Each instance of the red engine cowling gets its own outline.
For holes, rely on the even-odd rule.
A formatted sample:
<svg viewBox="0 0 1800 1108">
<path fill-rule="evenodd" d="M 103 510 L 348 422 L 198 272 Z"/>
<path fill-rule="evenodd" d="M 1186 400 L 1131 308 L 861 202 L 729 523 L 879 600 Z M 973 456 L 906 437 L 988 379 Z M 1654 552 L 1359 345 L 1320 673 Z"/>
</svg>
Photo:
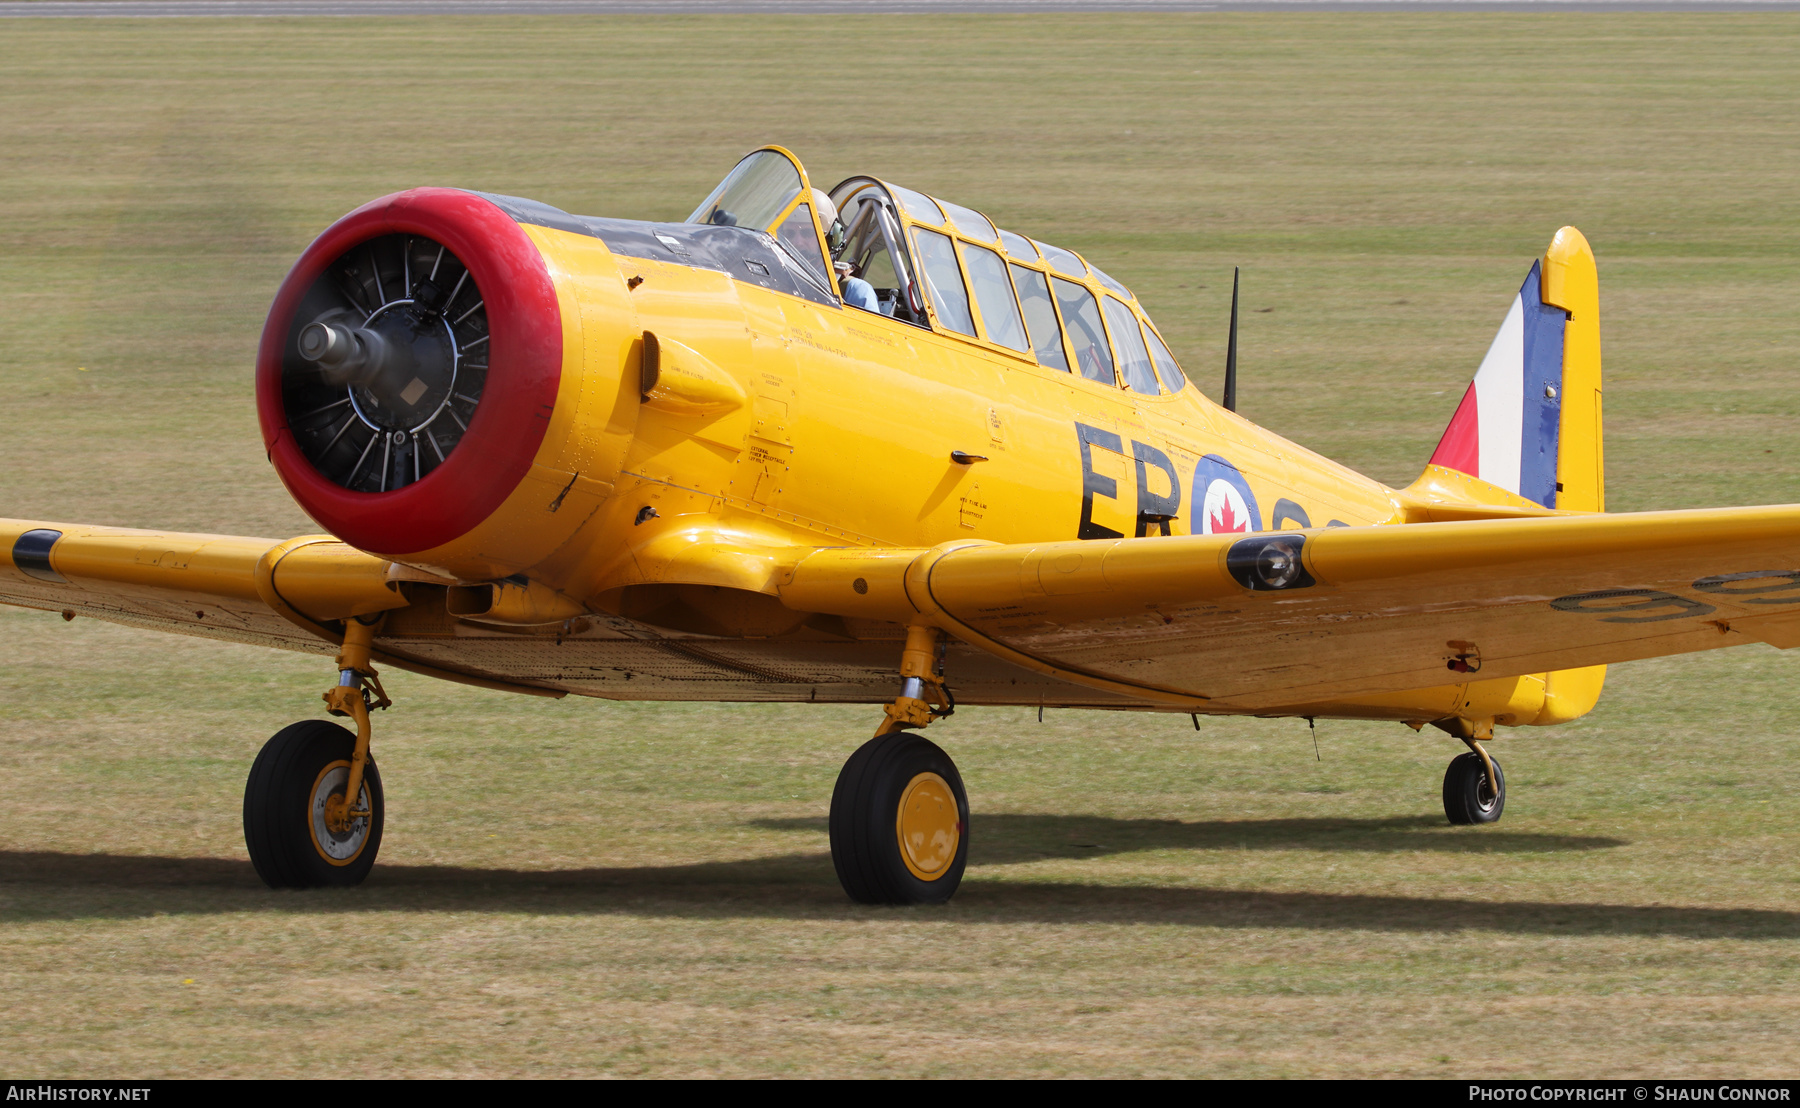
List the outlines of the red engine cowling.
<svg viewBox="0 0 1800 1108">
<path fill-rule="evenodd" d="M 300 506 L 326 530 L 358 548 L 392 558 L 440 547 L 471 531 L 496 510 L 527 474 L 544 437 L 558 394 L 563 360 L 561 315 L 552 278 L 538 249 L 514 220 L 485 198 L 455 189 L 423 188 L 390 195 L 357 209 L 333 224 L 308 247 L 279 288 L 261 338 L 257 367 L 257 404 L 265 446 L 281 480 Z"/>
</svg>

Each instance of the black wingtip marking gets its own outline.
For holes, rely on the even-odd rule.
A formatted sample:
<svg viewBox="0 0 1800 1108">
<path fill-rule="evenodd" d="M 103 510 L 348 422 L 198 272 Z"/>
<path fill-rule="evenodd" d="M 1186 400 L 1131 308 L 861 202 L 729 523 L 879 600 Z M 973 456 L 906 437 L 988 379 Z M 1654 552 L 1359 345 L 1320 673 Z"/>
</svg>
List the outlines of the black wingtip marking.
<svg viewBox="0 0 1800 1108">
<path fill-rule="evenodd" d="M 35 529 L 24 532 L 15 542 L 11 554 L 14 566 L 29 577 L 52 583 L 67 584 L 67 580 L 55 571 L 49 557 L 52 548 L 62 536 L 63 532 L 47 529 Z"/>
</svg>

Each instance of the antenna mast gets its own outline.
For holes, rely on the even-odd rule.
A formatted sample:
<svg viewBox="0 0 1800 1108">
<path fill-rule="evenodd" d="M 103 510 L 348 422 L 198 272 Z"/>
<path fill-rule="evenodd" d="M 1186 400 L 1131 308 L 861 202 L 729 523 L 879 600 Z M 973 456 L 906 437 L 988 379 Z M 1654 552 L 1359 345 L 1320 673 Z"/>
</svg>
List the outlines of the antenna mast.
<svg viewBox="0 0 1800 1108">
<path fill-rule="evenodd" d="M 1231 304 L 1227 355 L 1223 396 L 1223 407 L 1230 411 L 1236 412 L 1237 355 L 1239 284 L 1239 267 L 1234 267 L 1233 286 Z"/>
</svg>

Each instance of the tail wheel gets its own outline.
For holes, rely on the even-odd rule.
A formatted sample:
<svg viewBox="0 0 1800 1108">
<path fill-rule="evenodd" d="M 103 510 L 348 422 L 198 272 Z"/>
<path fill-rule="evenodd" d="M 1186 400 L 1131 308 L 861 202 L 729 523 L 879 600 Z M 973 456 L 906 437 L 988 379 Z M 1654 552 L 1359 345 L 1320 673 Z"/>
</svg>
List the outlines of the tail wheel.
<svg viewBox="0 0 1800 1108">
<path fill-rule="evenodd" d="M 842 887 L 854 901 L 871 904 L 943 903 L 958 889 L 966 864 L 969 839 L 967 795 L 954 763 L 942 749 L 919 735 L 896 731 L 869 741 L 849 758 L 838 777 L 831 804 L 829 826 L 833 862 Z"/>
<path fill-rule="evenodd" d="M 272 888 L 299 888 L 358 885 L 366 878 L 378 854 L 384 822 L 384 799 L 379 773 L 372 757 L 368 760 L 348 827 L 333 829 L 325 817 L 327 802 L 345 791 L 356 736 L 344 728 L 320 719 L 292 724 L 269 739 L 254 762 L 246 784 L 243 817 L 246 844 L 258 876 Z"/>
<path fill-rule="evenodd" d="M 1490 783 L 1482 759 L 1470 751 L 1458 756 L 1447 767 L 1443 785 L 1443 802 L 1446 815 L 1452 824 L 1465 825 L 1492 823 L 1500 820 L 1505 804 L 1505 775 L 1498 759 L 1492 759 L 1499 788 L 1497 793 Z"/>
</svg>

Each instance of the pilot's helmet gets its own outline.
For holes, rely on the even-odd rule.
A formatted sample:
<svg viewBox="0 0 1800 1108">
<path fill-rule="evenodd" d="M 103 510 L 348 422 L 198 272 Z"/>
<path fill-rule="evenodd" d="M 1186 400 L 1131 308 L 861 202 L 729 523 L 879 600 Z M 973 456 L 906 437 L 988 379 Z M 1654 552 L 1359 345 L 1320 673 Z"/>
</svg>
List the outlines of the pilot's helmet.
<svg viewBox="0 0 1800 1108">
<path fill-rule="evenodd" d="M 844 241 L 845 229 L 840 219 L 836 206 L 828 195 L 820 189 L 814 188 L 810 191 L 819 220 L 820 227 L 824 230 L 830 252 L 835 257 L 842 248 Z"/>
</svg>

